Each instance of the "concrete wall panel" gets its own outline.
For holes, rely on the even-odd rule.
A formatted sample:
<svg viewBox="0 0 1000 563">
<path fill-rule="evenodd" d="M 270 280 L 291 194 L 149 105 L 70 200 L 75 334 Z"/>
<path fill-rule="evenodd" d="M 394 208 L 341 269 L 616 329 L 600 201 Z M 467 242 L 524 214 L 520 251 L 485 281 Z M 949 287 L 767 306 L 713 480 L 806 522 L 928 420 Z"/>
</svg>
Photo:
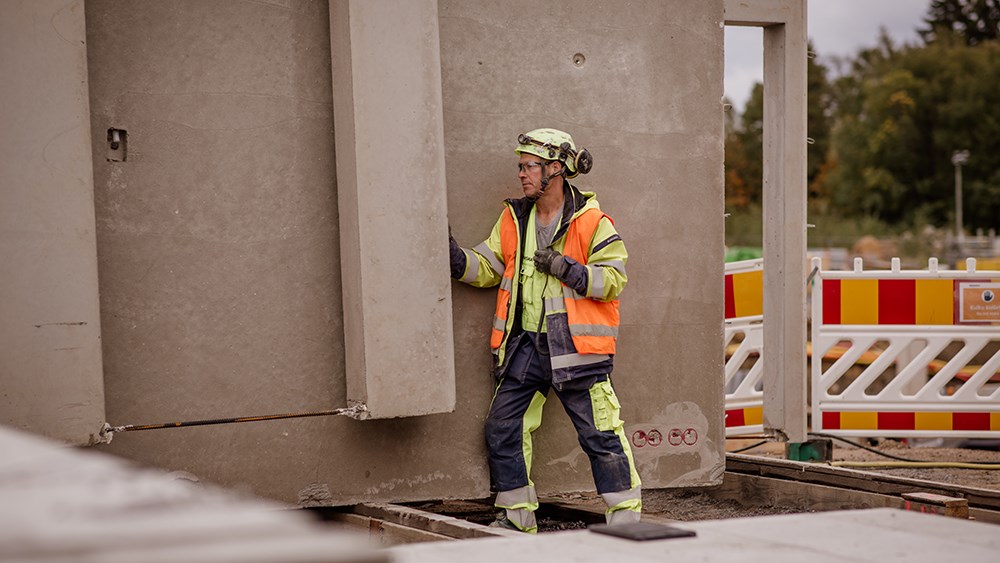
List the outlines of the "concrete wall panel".
<svg viewBox="0 0 1000 563">
<path fill-rule="evenodd" d="M 92 75 L 93 129 L 103 314 L 107 324 L 106 346 L 108 418 L 114 425 L 331 409 L 346 406 L 344 330 L 331 85 L 330 24 L 326 2 L 248 3 L 198 1 L 142 3 L 98 0 L 87 4 Z M 397 420 L 361 422 L 344 418 L 310 419 L 120 434 L 108 449 L 153 465 L 189 471 L 207 480 L 249 489 L 261 495 L 304 504 L 326 504 L 378 498 L 408 499 L 485 494 L 486 482 L 478 420 L 461 431 L 454 417 L 429 416 Z M 489 400 L 491 390 L 459 383 L 456 390 L 466 402 L 455 416 L 469 421 Z M 124 162 L 106 162 L 104 140 L 109 127 L 128 130 L 128 159 Z M 442 456 L 441 444 L 454 434 L 461 439 Z"/>
<path fill-rule="evenodd" d="M 331 33 L 339 205 L 348 403 L 365 405 L 364 417 L 385 418 L 451 412 L 455 406 L 455 380 L 450 281 L 447 248 L 439 243 L 447 237 L 447 219 L 437 0 L 407 1 L 337 0 L 331 4 Z"/>
<path fill-rule="evenodd" d="M 646 486 L 704 485 L 720 479 L 723 470 L 722 371 L 723 157 L 722 122 L 722 2 L 632 2 L 627 5 L 601 2 L 538 3 L 534 2 L 478 3 L 444 1 L 440 4 L 450 218 L 459 242 L 469 247 L 486 237 L 499 212 L 501 199 L 520 196 L 512 152 L 517 134 L 543 125 L 566 129 L 595 155 L 595 171 L 574 181 L 578 186 L 596 191 L 604 209 L 613 216 L 629 250 L 629 284 L 622 296 L 622 327 L 613 379 L 623 403 L 628 435 L 636 435 L 634 450 Z M 588 463 L 557 400 L 552 395 L 536 438 L 535 482 L 540 492 L 592 487 Z M 483 343 L 493 307 L 493 294 L 455 285 L 456 349 L 471 351 L 472 357 L 458 360 L 459 376 L 483 378 L 489 362 Z M 670 431 L 679 430 L 692 443 L 668 444 Z"/>
<path fill-rule="evenodd" d="M 129 130 L 129 161 L 108 162 L 94 149 L 109 421 L 119 424 L 338 408 L 346 403 L 344 329 L 327 8 L 325 2 L 250 3 L 178 1 L 149 3 L 95 0 L 87 6 L 94 142 L 102 142 L 109 126 Z M 722 371 L 722 1 L 631 2 L 626 9 L 600 2 L 438 2 L 449 219 L 459 242 L 471 247 L 487 235 L 505 197 L 518 195 L 513 148 L 517 133 L 539 126 L 563 127 L 596 155 L 595 171 L 577 182 L 598 192 L 604 208 L 614 216 L 632 256 L 622 307 L 622 335 L 614 379 L 625 406 L 628 433 L 660 431 L 663 443 L 635 449 L 646 486 L 712 483 L 723 470 Z M 492 393 L 487 342 L 495 293 L 452 285 L 457 403 L 455 413 L 387 420 L 313 419 L 131 433 L 118 436 L 109 449 L 123 455 L 287 501 L 315 504 L 487 496 L 482 424 Z M 591 489 L 590 469 L 556 400 L 551 400 L 538 436 L 535 480 L 542 492 Z M 673 428 L 688 432 L 690 444 L 668 445 Z M 397 170 L 400 197 L 407 197 L 407 170 Z"/>
<path fill-rule="evenodd" d="M 0 385 L 0 423 L 83 445 L 95 440 L 104 420 L 104 403 L 90 140 L 84 12 L 83 1 L 17 0 L 0 3 L 0 231 Z"/>
</svg>

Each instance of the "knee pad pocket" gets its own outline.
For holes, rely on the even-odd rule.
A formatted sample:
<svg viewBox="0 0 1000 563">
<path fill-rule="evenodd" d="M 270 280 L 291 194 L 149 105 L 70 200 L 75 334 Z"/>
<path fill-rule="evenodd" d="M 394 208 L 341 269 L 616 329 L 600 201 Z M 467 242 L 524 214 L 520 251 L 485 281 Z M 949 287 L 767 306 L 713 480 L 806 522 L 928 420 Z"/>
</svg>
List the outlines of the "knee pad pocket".
<svg viewBox="0 0 1000 563">
<path fill-rule="evenodd" d="M 610 381 L 601 381 L 593 385 L 589 390 L 593 411 L 593 416 L 596 429 L 600 431 L 613 431 L 621 428 L 623 424 L 620 418 L 620 403 L 616 396 L 612 387 Z"/>
<path fill-rule="evenodd" d="M 500 450 L 516 446 L 518 450 L 520 449 L 521 437 L 521 420 L 500 420 L 487 418 L 484 428 L 488 448 Z"/>
</svg>

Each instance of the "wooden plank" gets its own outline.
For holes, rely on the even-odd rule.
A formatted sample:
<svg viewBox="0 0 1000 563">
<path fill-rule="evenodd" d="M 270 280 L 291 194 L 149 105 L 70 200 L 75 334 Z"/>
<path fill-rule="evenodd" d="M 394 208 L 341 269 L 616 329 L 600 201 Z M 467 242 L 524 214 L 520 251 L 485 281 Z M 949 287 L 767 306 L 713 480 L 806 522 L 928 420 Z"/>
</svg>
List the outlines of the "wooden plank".
<svg viewBox="0 0 1000 563">
<path fill-rule="evenodd" d="M 454 541 L 454 538 L 441 534 L 407 526 L 363 515 L 341 512 L 328 515 L 330 521 L 343 523 L 354 527 L 368 530 L 369 540 L 373 546 L 384 547 L 405 544 L 438 541 Z"/>
<path fill-rule="evenodd" d="M 969 508 L 967 499 L 946 496 L 932 493 L 919 492 L 917 493 L 904 493 L 902 496 L 904 500 L 904 509 L 928 513 L 939 514 L 946 516 L 969 519 Z"/>
<path fill-rule="evenodd" d="M 440 515 L 403 506 L 383 503 L 356 504 L 352 509 L 354 513 L 379 519 L 388 522 L 443 535 L 451 538 L 462 539 L 501 536 L 521 536 L 522 532 L 498 528 L 492 528 L 449 516 Z"/>
<path fill-rule="evenodd" d="M 1000 525 L 1000 511 L 989 510 L 970 507 L 969 510 L 969 519 L 987 523 L 996 524 Z"/>
<path fill-rule="evenodd" d="M 727 471 L 760 475 L 855 489 L 882 494 L 899 495 L 910 492 L 929 492 L 951 496 L 958 496 L 968 499 L 970 507 L 1000 510 L 1000 491 L 926 481 L 817 464 L 733 454 L 727 454 Z"/>
<path fill-rule="evenodd" d="M 831 510 L 851 510 L 887 507 L 970 519 L 991 524 L 1000 524 L 1000 511 L 968 507 L 967 499 L 941 496 L 925 492 L 905 493 L 901 496 L 875 493 L 853 489 L 740 473 L 727 472 L 721 486 L 705 489 L 705 493 L 713 498 L 738 502 L 746 506 L 788 506 L 800 509 L 819 512 Z M 930 505 L 925 505 L 924 511 L 916 501 L 925 500 L 931 501 L 940 496 L 940 510 L 932 510 Z M 908 508 L 907 497 L 911 497 Z"/>
<path fill-rule="evenodd" d="M 899 507 L 901 502 L 899 497 L 798 481 L 727 472 L 720 487 L 705 489 L 706 494 L 717 499 L 735 501 L 745 506 L 786 506 L 808 511 L 821 511 L 868 508 Z"/>
</svg>

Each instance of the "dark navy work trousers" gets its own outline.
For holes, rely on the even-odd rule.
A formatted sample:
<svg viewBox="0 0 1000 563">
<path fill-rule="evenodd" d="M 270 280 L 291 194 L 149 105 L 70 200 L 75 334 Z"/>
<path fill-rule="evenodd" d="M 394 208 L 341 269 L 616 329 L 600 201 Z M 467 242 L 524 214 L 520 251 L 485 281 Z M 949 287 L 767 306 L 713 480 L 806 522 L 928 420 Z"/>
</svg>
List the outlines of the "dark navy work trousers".
<svg viewBox="0 0 1000 563">
<path fill-rule="evenodd" d="M 532 451 L 530 432 L 524 432 L 525 425 L 540 422 L 541 406 L 552 385 L 550 361 L 544 346 L 545 336 L 532 333 L 524 333 L 512 349 L 507 369 L 499 382 L 485 425 L 485 430 L 492 487 L 494 491 L 508 491 L 529 485 L 529 470 L 524 453 Z M 630 461 L 625 453 L 620 437 L 612 430 L 599 431 L 595 423 L 592 387 L 608 380 L 607 374 L 573 380 L 553 388 L 575 427 L 581 447 L 589 457 L 597 491 L 603 494 L 631 489 Z"/>
</svg>

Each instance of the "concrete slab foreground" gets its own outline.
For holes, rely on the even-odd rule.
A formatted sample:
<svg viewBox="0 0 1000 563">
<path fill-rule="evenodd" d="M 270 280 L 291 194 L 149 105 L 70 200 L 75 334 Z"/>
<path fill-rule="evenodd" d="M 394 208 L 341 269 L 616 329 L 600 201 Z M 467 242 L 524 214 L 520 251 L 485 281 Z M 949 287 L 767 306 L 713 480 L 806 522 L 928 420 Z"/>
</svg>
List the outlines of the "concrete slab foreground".
<svg viewBox="0 0 1000 563">
<path fill-rule="evenodd" d="M 532 537 L 491 539 L 397 547 L 389 549 L 396 563 L 406 563 L 474 561 L 478 563 L 505 562 L 513 560 L 595 562 L 622 560 L 632 563 L 675 561 L 729 562 L 736 561 L 767 561 L 773 563 L 810 561 L 814 563 L 847 561 L 881 563 L 888 561 L 994 561 L 1000 547 L 998 528 L 988 524 L 885 508 L 859 511 L 845 511 L 684 523 L 677 526 L 696 531 L 697 537 L 638 542 L 584 531 L 561 532 Z"/>
<path fill-rule="evenodd" d="M 304 514 L 279 510 L 282 506 L 207 486 L 193 485 L 190 475 L 138 469 L 112 456 L 70 448 L 4 427 L 0 429 L 0 561 L 37 562 L 85 561 L 122 562 L 196 561 L 203 562 L 237 561 L 330 562 L 379 563 L 388 560 L 385 553 L 369 550 L 364 537 L 320 527 Z"/>
</svg>

